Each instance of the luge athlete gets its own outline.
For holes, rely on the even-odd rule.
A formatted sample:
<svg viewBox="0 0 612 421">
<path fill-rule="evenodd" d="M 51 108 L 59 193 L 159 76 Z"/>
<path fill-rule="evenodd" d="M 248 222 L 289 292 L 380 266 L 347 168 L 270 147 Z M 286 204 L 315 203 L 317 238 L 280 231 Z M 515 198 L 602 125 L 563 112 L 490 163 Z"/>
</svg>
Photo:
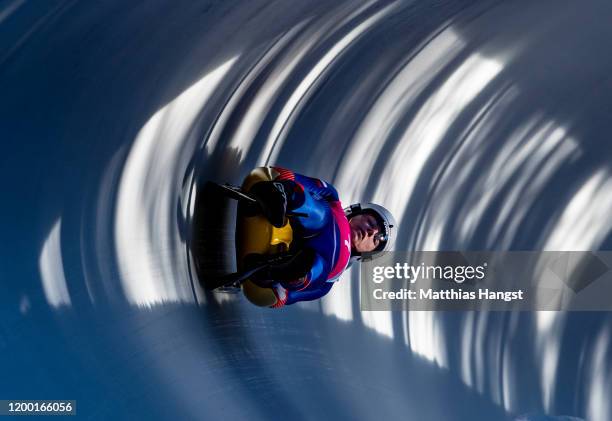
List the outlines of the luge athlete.
<svg viewBox="0 0 612 421">
<path fill-rule="evenodd" d="M 297 302 L 317 299 L 327 294 L 350 262 L 372 256 L 390 248 L 395 221 L 390 212 L 382 206 L 372 203 L 354 204 L 343 210 L 336 188 L 320 179 L 305 176 L 280 167 L 268 167 L 264 169 L 274 175 L 273 180 L 257 182 L 248 192 L 258 203 L 247 208 L 246 212 L 251 214 L 262 213 L 272 225 L 280 228 L 285 224 L 288 212 L 296 216 L 289 217 L 294 236 L 290 251 L 274 257 L 257 254 L 248 255 L 245 259 L 245 268 L 254 267 L 266 261 L 267 265 L 252 275 L 251 280 L 261 287 L 271 288 L 277 300 L 271 307 L 277 308 Z"/>
</svg>

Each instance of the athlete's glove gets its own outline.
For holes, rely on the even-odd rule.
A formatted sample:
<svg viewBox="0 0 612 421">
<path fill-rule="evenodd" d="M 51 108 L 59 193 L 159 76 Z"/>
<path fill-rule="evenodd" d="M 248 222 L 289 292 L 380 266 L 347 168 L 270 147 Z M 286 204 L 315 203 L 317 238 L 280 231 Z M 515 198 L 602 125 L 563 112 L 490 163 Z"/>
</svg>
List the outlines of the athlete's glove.
<svg viewBox="0 0 612 421">
<path fill-rule="evenodd" d="M 287 201 L 287 197 L 284 186 L 281 182 L 271 181 L 263 181 L 257 183 L 249 190 L 248 194 L 256 200 L 263 214 L 270 222 L 274 226 L 278 228 L 282 227 L 286 223 Z"/>
</svg>

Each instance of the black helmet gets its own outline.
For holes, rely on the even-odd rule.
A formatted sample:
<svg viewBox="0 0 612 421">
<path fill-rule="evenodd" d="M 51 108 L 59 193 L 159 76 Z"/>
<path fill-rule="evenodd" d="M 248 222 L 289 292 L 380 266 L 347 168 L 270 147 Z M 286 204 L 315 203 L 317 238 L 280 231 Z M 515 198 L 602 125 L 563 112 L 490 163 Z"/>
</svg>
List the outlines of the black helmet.
<svg viewBox="0 0 612 421">
<path fill-rule="evenodd" d="M 346 217 L 350 220 L 354 216 L 361 214 L 369 214 L 375 217 L 382 230 L 378 247 L 373 252 L 362 253 L 352 250 L 351 262 L 367 259 L 371 259 L 382 252 L 390 250 L 393 248 L 395 240 L 395 228 L 396 222 L 391 212 L 382 206 L 372 203 L 364 203 L 366 204 L 356 203 L 344 209 Z"/>
</svg>

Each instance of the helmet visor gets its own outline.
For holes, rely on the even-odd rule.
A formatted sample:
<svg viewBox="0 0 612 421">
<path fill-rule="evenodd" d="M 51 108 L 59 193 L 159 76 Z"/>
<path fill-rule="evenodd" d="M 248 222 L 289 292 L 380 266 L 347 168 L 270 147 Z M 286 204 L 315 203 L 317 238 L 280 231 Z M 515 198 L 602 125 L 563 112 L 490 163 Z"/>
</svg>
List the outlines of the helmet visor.
<svg viewBox="0 0 612 421">
<path fill-rule="evenodd" d="M 375 252 L 380 251 L 384 249 L 387 242 L 389 238 L 389 230 L 387 225 L 378 213 L 367 209 L 364 213 L 365 213 L 374 217 L 376 221 L 376 228 L 378 229 L 378 233 L 373 237 L 378 240 L 378 246 L 372 251 Z"/>
</svg>

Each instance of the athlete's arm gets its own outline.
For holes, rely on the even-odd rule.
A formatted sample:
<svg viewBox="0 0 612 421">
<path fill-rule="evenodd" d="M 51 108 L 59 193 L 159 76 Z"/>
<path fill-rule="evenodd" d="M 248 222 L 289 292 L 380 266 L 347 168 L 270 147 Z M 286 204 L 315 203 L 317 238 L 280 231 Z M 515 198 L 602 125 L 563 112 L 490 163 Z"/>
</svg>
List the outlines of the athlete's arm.
<svg viewBox="0 0 612 421">
<path fill-rule="evenodd" d="M 301 301 L 309 301 L 318 299 L 322 297 L 328 293 L 331 289 L 333 285 L 333 282 L 324 282 L 319 282 L 306 289 L 298 291 L 289 291 L 287 300 L 285 305 L 289 305 Z"/>
<path fill-rule="evenodd" d="M 305 176 L 280 167 L 267 168 L 274 174 L 278 174 L 274 181 L 282 184 L 286 195 L 287 210 L 306 215 L 306 217 L 293 217 L 293 222 L 300 226 L 304 235 L 315 235 L 328 222 L 330 215 L 330 206 L 339 204 L 337 192 L 334 187 L 323 181 L 315 178 Z"/>
<path fill-rule="evenodd" d="M 294 291 L 288 290 L 279 284 L 275 285 L 272 289 L 277 299 L 277 303 L 271 307 L 278 308 L 298 302 L 315 300 L 320 298 L 327 294 L 331 289 L 333 285 L 333 282 L 320 281 L 314 284 L 311 284 L 305 289 Z"/>
<path fill-rule="evenodd" d="M 287 279 L 280 281 L 280 284 L 289 291 L 299 291 L 307 289 L 313 282 L 317 282 L 319 279 L 324 278 L 325 262 L 321 256 L 312 249 L 305 249 L 303 253 L 308 256 L 302 260 L 308 264 L 309 269 L 305 276 L 295 279 Z M 304 267 L 303 263 L 301 267 Z"/>
<path fill-rule="evenodd" d="M 272 168 L 280 174 L 275 180 L 282 181 L 290 181 L 297 184 L 302 190 L 306 190 L 315 200 L 319 200 L 323 199 L 330 202 L 339 200 L 338 194 L 335 188 L 328 183 L 320 179 L 306 176 L 281 167 L 274 167 Z"/>
<path fill-rule="evenodd" d="M 272 307 L 277 308 L 300 301 L 304 301 L 313 300 L 321 297 L 327 293 L 331 288 L 333 282 L 326 282 L 327 276 L 327 272 L 325 272 L 325 262 L 319 254 L 315 254 L 315 258 L 310 270 L 305 276 L 295 280 L 287 280 L 279 282 L 273 289 L 277 299 L 277 304 Z"/>
</svg>

